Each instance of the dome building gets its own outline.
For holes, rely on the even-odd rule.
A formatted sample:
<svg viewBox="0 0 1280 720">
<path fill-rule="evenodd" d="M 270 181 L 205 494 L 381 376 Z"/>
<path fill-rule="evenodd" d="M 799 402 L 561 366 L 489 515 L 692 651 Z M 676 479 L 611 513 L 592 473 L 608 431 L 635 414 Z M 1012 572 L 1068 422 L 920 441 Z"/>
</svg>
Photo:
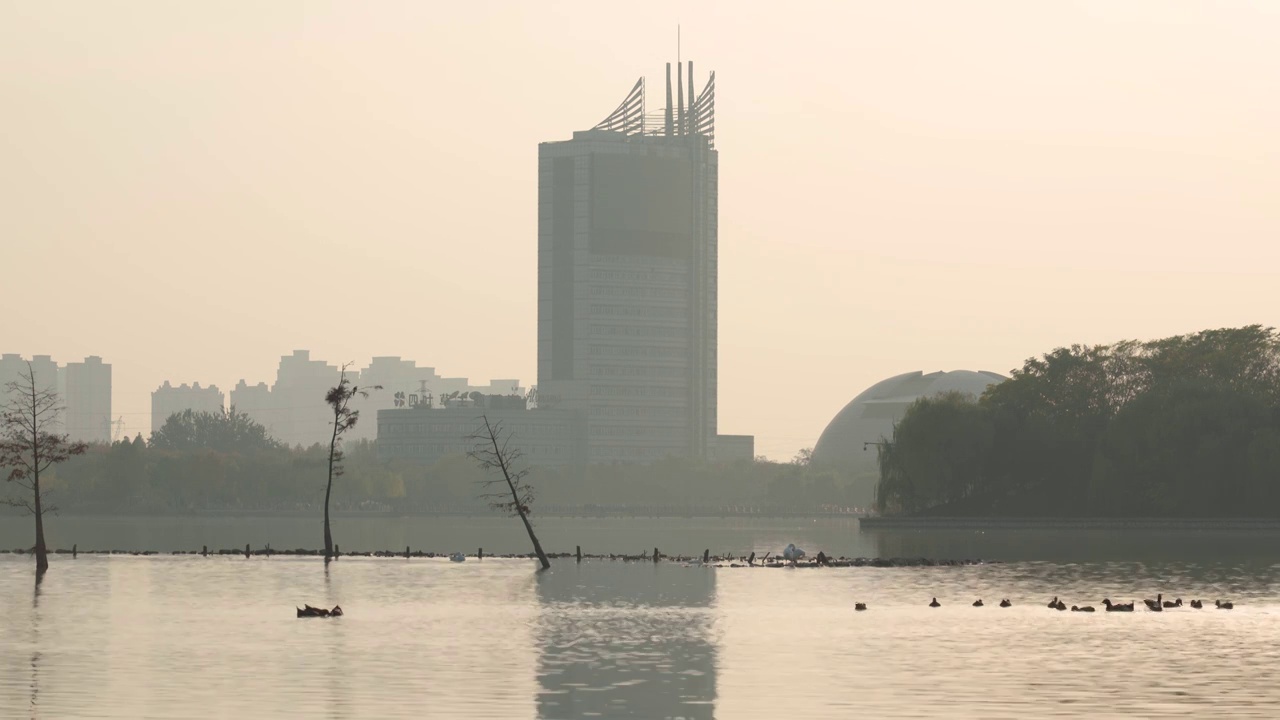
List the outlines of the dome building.
<svg viewBox="0 0 1280 720">
<path fill-rule="evenodd" d="M 901 374 L 876 383 L 852 399 L 828 424 L 815 446 L 811 462 L 813 467 L 835 470 L 853 475 L 860 490 L 865 483 L 865 504 L 871 503 L 878 478 L 877 455 L 874 448 L 863 444 L 879 442 L 892 436 L 894 424 L 903 417 L 908 407 L 917 399 L 953 391 L 979 396 L 990 386 L 1005 381 L 1006 377 L 996 373 L 984 371 L 955 370 L 925 374 L 920 371 Z"/>
</svg>

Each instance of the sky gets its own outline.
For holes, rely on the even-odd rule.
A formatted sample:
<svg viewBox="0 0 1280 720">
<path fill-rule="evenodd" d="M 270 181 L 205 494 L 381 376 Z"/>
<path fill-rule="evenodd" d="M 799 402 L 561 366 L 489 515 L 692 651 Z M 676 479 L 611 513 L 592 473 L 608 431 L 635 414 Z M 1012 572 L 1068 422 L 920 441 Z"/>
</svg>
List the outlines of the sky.
<svg viewBox="0 0 1280 720">
<path fill-rule="evenodd" d="M 113 414 L 124 418 L 129 433 L 149 431 L 150 392 L 163 382 L 272 383 L 280 356 L 300 348 L 335 364 L 394 354 L 479 383 L 500 376 L 536 383 L 536 145 L 592 126 L 610 112 L 642 74 L 659 89 L 665 62 L 693 59 L 699 86 L 716 70 L 719 163 L 719 431 L 757 435 L 757 453 L 783 460 L 815 442 L 828 421 L 861 390 L 885 377 L 913 370 L 1010 370 L 1054 348 L 1280 320 L 1280 3 L 1170 0 L 765 3 L 430 2 L 0 2 L 0 256 L 6 312 L 0 315 L 0 350 L 72 361 L 98 354 L 113 365 Z"/>
</svg>

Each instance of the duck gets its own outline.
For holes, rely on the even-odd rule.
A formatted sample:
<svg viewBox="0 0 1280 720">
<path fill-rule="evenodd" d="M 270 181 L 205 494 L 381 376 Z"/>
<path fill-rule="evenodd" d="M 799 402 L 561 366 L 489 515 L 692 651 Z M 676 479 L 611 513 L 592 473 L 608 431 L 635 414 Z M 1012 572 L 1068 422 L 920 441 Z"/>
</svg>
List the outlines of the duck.
<svg viewBox="0 0 1280 720">
<path fill-rule="evenodd" d="M 937 601 L 936 597 L 934 597 L 929 605 L 929 607 L 934 608 L 941 607 L 940 603 Z"/>
<path fill-rule="evenodd" d="M 331 610 L 323 608 L 312 607 L 308 604 L 304 604 L 304 608 L 296 608 L 298 618 L 309 617 L 339 617 L 344 614 L 340 606 L 336 606 Z"/>
<path fill-rule="evenodd" d="M 856 602 L 855 605 L 855 611 L 864 611 L 868 609 L 866 603 L 861 602 Z"/>
<path fill-rule="evenodd" d="M 1012 604 L 1007 598 L 1002 600 L 998 605 L 1003 608 L 1011 607 Z"/>
<path fill-rule="evenodd" d="M 1109 599 L 1105 599 L 1102 601 L 1107 612 L 1133 612 L 1134 608 L 1134 603 L 1124 604 L 1113 604 Z"/>
<path fill-rule="evenodd" d="M 973 607 L 983 607 L 984 605 L 983 601 L 980 599 L 976 599 L 972 604 Z"/>
<path fill-rule="evenodd" d="M 1228 601 L 1226 602 L 1219 600 L 1215 600 L 1215 607 L 1218 609 L 1230 610 L 1234 607 L 1233 603 Z"/>
<path fill-rule="evenodd" d="M 1067 606 L 1063 601 L 1059 601 L 1056 606 L 1056 610 L 1063 611 L 1067 610 Z"/>
<path fill-rule="evenodd" d="M 1203 605 L 1201 601 L 1197 599 L 1190 600 L 1190 607 L 1194 609 L 1202 609 Z"/>
<path fill-rule="evenodd" d="M 1058 598 L 1056 595 L 1050 602 L 1047 607 L 1050 609 L 1057 609 L 1058 602 Z"/>
<path fill-rule="evenodd" d="M 1163 601 L 1163 607 L 1167 609 L 1168 608 L 1182 607 L 1182 599 L 1178 598 L 1174 601 Z"/>
<path fill-rule="evenodd" d="M 1144 604 L 1152 611 L 1159 612 L 1163 610 L 1162 601 L 1162 595 L 1159 593 L 1156 600 L 1144 599 Z"/>
<path fill-rule="evenodd" d="M 1095 612 L 1095 608 L 1091 606 L 1078 607 L 1074 605 L 1069 609 L 1073 612 Z"/>
</svg>

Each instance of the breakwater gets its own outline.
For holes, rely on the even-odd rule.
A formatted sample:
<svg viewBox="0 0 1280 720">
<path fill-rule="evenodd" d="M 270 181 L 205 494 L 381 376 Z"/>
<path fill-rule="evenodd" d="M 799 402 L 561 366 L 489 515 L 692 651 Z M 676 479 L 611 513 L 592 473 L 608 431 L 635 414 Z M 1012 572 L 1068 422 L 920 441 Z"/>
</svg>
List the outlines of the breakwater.
<svg viewBox="0 0 1280 720">
<path fill-rule="evenodd" d="M 868 567 L 881 568 L 918 567 L 951 567 L 990 564 L 993 562 L 980 559 L 829 557 L 821 554 L 791 562 L 770 554 L 764 556 L 728 554 L 715 555 L 706 550 L 700 555 L 663 554 L 657 548 L 637 554 L 613 553 L 585 553 L 579 548 L 572 552 L 547 553 L 548 559 L 581 562 L 585 560 L 600 561 L 654 563 L 662 562 L 713 567 L 812 568 Z M 151 550 L 109 550 L 49 549 L 50 555 L 132 556 L 146 557 L 161 556 L 232 557 L 246 559 L 283 556 L 324 558 L 324 551 L 304 548 L 293 549 L 255 548 L 239 548 L 159 551 Z M 449 559 L 453 553 L 417 550 L 375 550 L 343 551 L 339 548 L 332 560 L 337 561 L 346 558 L 421 559 Z M 475 554 L 463 554 L 469 561 L 490 558 L 536 560 L 534 553 L 487 553 L 480 547 Z M 0 554 L 30 555 L 33 550 L 20 549 L 0 550 Z"/>
</svg>

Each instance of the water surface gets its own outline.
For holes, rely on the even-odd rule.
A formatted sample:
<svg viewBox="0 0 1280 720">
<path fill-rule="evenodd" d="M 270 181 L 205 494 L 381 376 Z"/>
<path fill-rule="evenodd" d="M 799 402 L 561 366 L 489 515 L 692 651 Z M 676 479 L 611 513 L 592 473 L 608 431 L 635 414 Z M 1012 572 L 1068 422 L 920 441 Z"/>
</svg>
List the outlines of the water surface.
<svg viewBox="0 0 1280 720">
<path fill-rule="evenodd" d="M 34 585 L 30 557 L 0 554 L 0 595 L 7 608 L 0 626 L 0 717 L 113 718 L 254 717 L 626 718 L 1071 717 L 1278 717 L 1280 704 L 1273 671 L 1280 654 L 1280 569 L 1249 556 L 1190 561 L 1023 562 L 952 568 L 767 569 L 688 567 L 676 563 L 560 562 L 545 574 L 524 560 L 344 559 L 327 567 L 316 558 L 56 556 L 43 584 Z M 1119 614 L 1055 612 L 1044 607 L 1053 594 L 1071 603 L 1141 599 L 1162 591 L 1185 598 L 1232 597 L 1238 609 Z M 294 605 L 343 605 L 347 616 L 336 619 L 296 619 Z M 869 602 L 868 612 L 853 613 L 854 601 Z M 994 605 L 1003 596 L 1015 602 L 1008 610 Z M 934 595 L 944 607 L 926 607 Z"/>
</svg>

